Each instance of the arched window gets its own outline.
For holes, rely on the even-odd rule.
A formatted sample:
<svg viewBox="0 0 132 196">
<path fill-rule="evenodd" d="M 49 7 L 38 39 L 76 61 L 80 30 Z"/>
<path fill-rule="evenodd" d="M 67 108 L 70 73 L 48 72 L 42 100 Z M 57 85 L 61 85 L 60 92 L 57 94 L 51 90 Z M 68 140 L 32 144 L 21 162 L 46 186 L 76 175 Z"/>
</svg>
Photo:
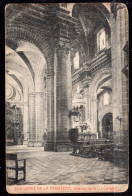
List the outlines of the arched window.
<svg viewBox="0 0 132 196">
<path fill-rule="evenodd" d="M 97 33 L 97 48 L 98 52 L 102 50 L 106 47 L 106 36 L 105 31 L 106 30 L 102 29 Z"/>
<path fill-rule="evenodd" d="M 76 53 L 73 59 L 74 70 L 80 69 L 79 68 L 79 52 L 76 52 Z"/>
</svg>

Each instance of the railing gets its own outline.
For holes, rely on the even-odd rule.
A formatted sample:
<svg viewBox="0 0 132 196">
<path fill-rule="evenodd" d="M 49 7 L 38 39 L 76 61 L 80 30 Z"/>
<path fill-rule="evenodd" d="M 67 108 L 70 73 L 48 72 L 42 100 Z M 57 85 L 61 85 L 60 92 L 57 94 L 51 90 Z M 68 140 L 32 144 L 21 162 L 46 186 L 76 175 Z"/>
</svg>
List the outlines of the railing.
<svg viewBox="0 0 132 196">
<path fill-rule="evenodd" d="M 123 146 L 112 143 L 110 140 L 105 140 L 105 142 L 103 143 L 101 143 L 97 140 L 96 139 L 96 143 L 89 145 L 91 144 L 87 144 L 86 146 L 86 142 L 78 142 L 78 143 L 73 145 L 73 152 L 70 154 L 72 155 L 81 157 L 86 158 L 98 158 L 99 160 L 108 161 L 112 162 L 115 166 L 128 168 L 128 149 Z"/>
<path fill-rule="evenodd" d="M 78 143 L 73 145 L 73 151 L 71 155 L 72 155 L 88 158 L 93 158 L 98 157 L 98 159 L 107 160 L 112 161 L 113 160 L 113 156 L 112 156 L 113 154 L 114 144 L 109 141 L 110 140 L 105 140 L 104 143 L 99 143 L 98 140 L 96 140 L 92 143 L 94 144 L 89 144 L 84 141 L 85 142 L 78 142 Z"/>
</svg>

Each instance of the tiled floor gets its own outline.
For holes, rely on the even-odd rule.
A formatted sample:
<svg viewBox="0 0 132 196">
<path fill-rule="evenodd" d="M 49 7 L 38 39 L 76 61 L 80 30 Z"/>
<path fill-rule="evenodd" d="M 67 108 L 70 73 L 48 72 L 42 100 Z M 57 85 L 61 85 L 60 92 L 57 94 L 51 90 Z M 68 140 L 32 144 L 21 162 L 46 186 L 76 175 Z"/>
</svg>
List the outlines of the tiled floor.
<svg viewBox="0 0 132 196">
<path fill-rule="evenodd" d="M 26 182 L 19 182 L 21 183 L 34 185 L 33 184 L 43 185 L 48 184 L 56 185 L 59 184 L 105 184 L 127 183 L 126 180 L 127 173 L 125 169 L 124 168 L 114 167 L 112 163 L 105 161 L 101 161 L 96 158 L 89 158 L 89 159 L 68 155 L 71 153 L 67 152 L 45 152 L 42 147 L 38 148 L 35 148 L 23 146 L 17 146 L 13 147 L 7 147 L 7 152 L 14 152 L 14 151 L 18 152 L 18 158 L 25 158 L 26 160 Z"/>
</svg>

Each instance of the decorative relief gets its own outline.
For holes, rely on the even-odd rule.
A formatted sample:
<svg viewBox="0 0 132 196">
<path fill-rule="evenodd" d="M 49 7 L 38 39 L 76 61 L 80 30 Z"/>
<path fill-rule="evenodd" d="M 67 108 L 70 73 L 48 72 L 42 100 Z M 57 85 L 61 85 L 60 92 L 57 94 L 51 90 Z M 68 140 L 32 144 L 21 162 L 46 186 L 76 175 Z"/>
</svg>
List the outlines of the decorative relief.
<svg viewBox="0 0 132 196">
<path fill-rule="evenodd" d="M 84 89 L 79 86 L 78 86 L 76 90 L 76 98 L 79 99 L 84 99 Z"/>
<path fill-rule="evenodd" d="M 68 55 L 70 50 L 70 45 L 69 41 L 65 40 L 66 39 L 61 39 L 60 41 L 59 39 L 58 48 L 60 52 L 60 53 L 64 53 L 64 54 Z"/>
<path fill-rule="evenodd" d="M 92 79 L 88 70 L 86 69 L 88 68 L 84 69 L 84 71 L 80 74 L 82 78 L 83 86 L 84 87 L 88 87 L 90 84 Z"/>
</svg>

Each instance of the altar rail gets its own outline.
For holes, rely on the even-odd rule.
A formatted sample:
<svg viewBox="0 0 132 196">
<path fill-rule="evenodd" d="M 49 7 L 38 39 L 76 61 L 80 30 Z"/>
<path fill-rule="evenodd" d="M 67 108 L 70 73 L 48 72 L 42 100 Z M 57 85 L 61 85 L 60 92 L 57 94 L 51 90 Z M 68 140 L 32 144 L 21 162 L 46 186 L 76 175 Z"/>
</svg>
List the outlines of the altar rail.
<svg viewBox="0 0 132 196">
<path fill-rule="evenodd" d="M 115 166 L 124 167 L 128 167 L 128 149 L 125 149 L 124 146 L 117 145 L 108 141 L 107 142 L 102 144 L 100 143 L 93 144 L 89 145 L 85 145 L 81 142 L 80 141 L 81 145 L 79 143 L 74 145 L 73 148 L 73 152 L 70 154 L 72 155 L 81 157 L 86 158 L 98 158 L 100 160 L 113 162 Z"/>
<path fill-rule="evenodd" d="M 73 151 L 71 155 L 72 155 L 88 158 L 93 158 L 98 157 L 99 159 L 112 161 L 112 156 L 113 158 L 112 153 L 113 155 L 114 144 L 110 143 L 110 144 L 105 143 L 107 144 L 101 144 L 85 145 L 74 145 L 73 147 Z M 109 154 L 108 152 L 109 150 Z"/>
</svg>

